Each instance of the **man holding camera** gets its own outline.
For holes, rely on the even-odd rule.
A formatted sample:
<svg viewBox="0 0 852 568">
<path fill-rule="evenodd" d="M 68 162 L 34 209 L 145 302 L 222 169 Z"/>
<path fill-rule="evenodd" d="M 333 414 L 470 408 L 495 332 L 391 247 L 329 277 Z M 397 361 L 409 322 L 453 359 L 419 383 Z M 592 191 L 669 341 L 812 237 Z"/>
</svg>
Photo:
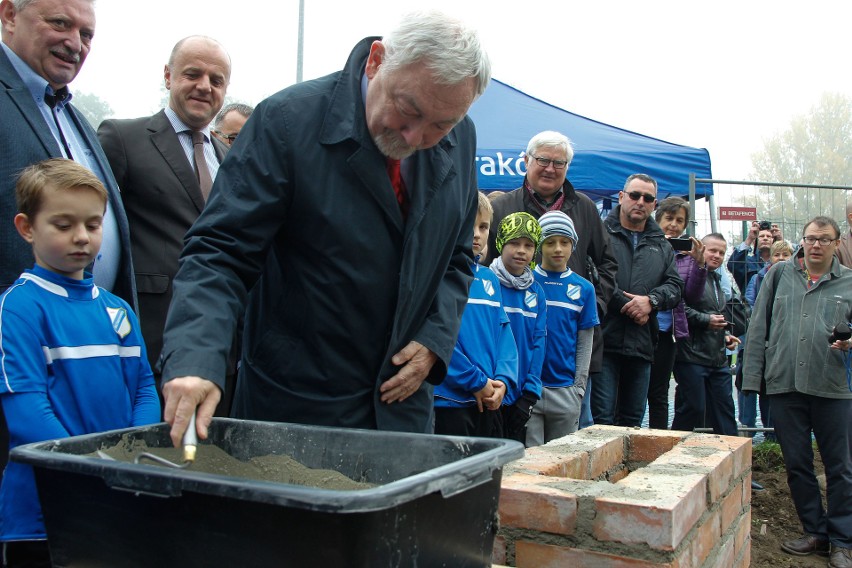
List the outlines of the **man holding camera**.
<svg viewBox="0 0 852 568">
<path fill-rule="evenodd" d="M 727 264 L 727 268 L 733 277 L 740 291 L 744 293 L 752 276 L 756 274 L 770 262 L 770 248 L 775 238 L 772 229 L 772 224 L 768 221 L 754 221 L 745 240 L 734 249 Z M 777 230 L 780 239 L 780 229 Z"/>
<path fill-rule="evenodd" d="M 836 324 L 849 322 L 852 317 L 852 270 L 840 265 L 834 254 L 839 242 L 840 229 L 833 219 L 819 215 L 805 225 L 800 252 L 788 261 L 777 263 L 766 275 L 754 306 L 745 353 L 743 391 L 758 391 L 764 377 L 777 438 L 781 447 L 788 475 L 788 484 L 804 533 L 802 537 L 783 543 L 781 548 L 791 555 L 830 554 L 829 568 L 852 567 L 852 419 L 852 387 L 847 383 L 849 341 L 832 341 Z M 825 466 L 827 490 L 827 509 L 823 508 L 819 486 L 814 471 L 811 431 L 815 437 Z"/>
</svg>

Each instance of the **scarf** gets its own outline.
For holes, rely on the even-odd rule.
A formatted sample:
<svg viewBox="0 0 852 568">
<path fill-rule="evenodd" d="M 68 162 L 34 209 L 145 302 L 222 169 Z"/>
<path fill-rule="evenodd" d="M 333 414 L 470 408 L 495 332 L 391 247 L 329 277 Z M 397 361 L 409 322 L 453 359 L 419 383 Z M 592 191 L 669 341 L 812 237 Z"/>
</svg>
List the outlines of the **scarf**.
<svg viewBox="0 0 852 568">
<path fill-rule="evenodd" d="M 511 274 L 505 267 L 501 257 L 496 257 L 490 265 L 491 270 L 495 273 L 502 284 L 508 287 L 519 290 L 524 290 L 530 287 L 534 281 L 533 273 L 529 267 L 525 267 L 523 275 L 517 276 Z"/>
</svg>

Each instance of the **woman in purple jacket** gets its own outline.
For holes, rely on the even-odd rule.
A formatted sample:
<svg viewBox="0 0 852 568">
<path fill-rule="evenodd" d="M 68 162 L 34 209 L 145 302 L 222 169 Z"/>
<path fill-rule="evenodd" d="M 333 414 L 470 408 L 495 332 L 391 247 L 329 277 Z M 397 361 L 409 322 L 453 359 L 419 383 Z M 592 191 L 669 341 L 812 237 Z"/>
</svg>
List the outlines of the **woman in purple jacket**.
<svg viewBox="0 0 852 568">
<path fill-rule="evenodd" d="M 684 282 L 683 298 L 673 310 L 658 312 L 659 335 L 652 366 L 648 393 L 649 427 L 656 429 L 668 429 L 668 397 L 669 385 L 676 353 L 676 341 L 688 336 L 689 332 L 684 303 L 694 302 L 701 298 L 705 287 L 707 272 L 704 266 L 704 244 L 699 240 L 691 236 L 692 248 L 686 252 L 676 252 L 677 271 Z M 655 219 L 667 238 L 679 238 L 685 231 L 690 215 L 688 203 L 679 197 L 669 197 L 659 202 L 655 215 Z"/>
</svg>

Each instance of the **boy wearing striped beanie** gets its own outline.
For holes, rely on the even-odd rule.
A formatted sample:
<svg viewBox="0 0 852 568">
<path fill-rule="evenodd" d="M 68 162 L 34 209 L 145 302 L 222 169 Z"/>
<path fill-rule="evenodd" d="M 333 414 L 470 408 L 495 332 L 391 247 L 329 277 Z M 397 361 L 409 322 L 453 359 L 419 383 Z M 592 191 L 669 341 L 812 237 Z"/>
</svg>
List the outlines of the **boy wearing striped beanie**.
<svg viewBox="0 0 852 568">
<path fill-rule="evenodd" d="M 571 218 L 562 211 L 549 211 L 538 220 L 542 231 L 540 248 L 541 262 L 534 270 L 534 278 L 543 288 L 547 306 L 547 341 L 541 377 L 542 383 L 541 399 L 533 409 L 527 428 L 526 445 L 532 447 L 577 431 L 583 396 L 585 391 L 592 348 L 593 327 L 599 325 L 594 288 L 592 284 L 569 269 L 567 265 L 579 238 Z"/>
</svg>

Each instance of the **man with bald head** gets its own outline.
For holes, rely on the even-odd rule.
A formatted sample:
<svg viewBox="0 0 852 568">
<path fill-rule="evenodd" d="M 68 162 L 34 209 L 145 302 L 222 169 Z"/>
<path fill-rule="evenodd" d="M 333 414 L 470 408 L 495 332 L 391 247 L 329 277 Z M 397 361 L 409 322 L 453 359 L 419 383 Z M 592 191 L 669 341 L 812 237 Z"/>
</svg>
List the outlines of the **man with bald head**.
<svg viewBox="0 0 852 568">
<path fill-rule="evenodd" d="M 140 320 L 150 362 L 153 368 L 162 347 L 162 335 L 172 291 L 172 280 L 178 269 L 178 258 L 183 246 L 184 235 L 203 209 L 220 164 L 227 151 L 227 146 L 211 136 L 210 126 L 223 104 L 231 73 L 230 57 L 220 43 L 205 36 L 190 36 L 179 41 L 173 49 L 164 70 L 165 85 L 169 92 L 168 106 L 152 116 L 126 120 L 106 120 L 100 126 L 98 134 L 119 186 L 130 224 L 140 310 Z"/>
</svg>

